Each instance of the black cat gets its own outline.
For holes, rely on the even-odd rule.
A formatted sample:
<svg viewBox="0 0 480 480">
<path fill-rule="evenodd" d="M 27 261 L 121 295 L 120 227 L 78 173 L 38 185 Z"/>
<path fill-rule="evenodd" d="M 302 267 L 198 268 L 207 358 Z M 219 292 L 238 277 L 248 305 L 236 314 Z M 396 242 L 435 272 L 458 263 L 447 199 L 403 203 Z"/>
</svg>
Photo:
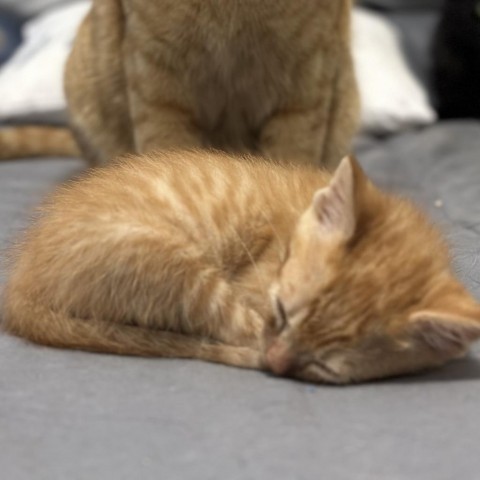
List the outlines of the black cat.
<svg viewBox="0 0 480 480">
<path fill-rule="evenodd" d="M 442 18 L 439 24 L 434 44 L 434 82 L 438 99 L 438 110 L 441 118 L 480 118 L 480 0 L 446 0 L 444 5 Z"/>
</svg>

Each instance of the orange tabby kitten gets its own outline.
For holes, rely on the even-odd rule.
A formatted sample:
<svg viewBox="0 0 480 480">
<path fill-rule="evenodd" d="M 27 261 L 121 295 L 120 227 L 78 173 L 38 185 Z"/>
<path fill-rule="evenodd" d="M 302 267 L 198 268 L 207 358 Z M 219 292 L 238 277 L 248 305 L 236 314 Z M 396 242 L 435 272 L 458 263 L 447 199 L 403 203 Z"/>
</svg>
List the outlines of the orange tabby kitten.
<svg viewBox="0 0 480 480">
<path fill-rule="evenodd" d="M 228 151 L 259 152 L 267 156 L 332 167 L 350 150 L 350 142 L 356 129 L 359 107 L 350 51 L 350 24 L 351 0 L 94 0 L 92 9 L 79 31 L 66 70 L 65 84 L 72 126 L 83 155 L 93 164 L 105 164 L 118 155 L 130 152 L 144 153 L 153 149 L 213 147 Z M 65 133 L 58 130 L 13 130 L 0 131 L 0 155 L 5 158 L 23 150 L 28 154 L 41 151 L 43 137 L 45 153 L 76 153 L 72 142 L 65 141 Z"/>
<path fill-rule="evenodd" d="M 5 294 L 5 329 L 40 344 L 122 354 L 194 358 L 253 368 L 268 368 L 275 373 L 316 382 L 347 383 L 406 373 L 438 365 L 465 352 L 470 342 L 480 337 L 480 308 L 451 273 L 447 251 L 438 233 L 410 203 L 379 191 L 366 177 L 353 159 L 345 158 L 333 176 L 308 166 L 274 164 L 257 158 L 236 158 L 214 153 L 159 153 L 127 159 L 96 171 L 60 189 L 43 208 L 40 217 L 19 246 Z"/>
</svg>

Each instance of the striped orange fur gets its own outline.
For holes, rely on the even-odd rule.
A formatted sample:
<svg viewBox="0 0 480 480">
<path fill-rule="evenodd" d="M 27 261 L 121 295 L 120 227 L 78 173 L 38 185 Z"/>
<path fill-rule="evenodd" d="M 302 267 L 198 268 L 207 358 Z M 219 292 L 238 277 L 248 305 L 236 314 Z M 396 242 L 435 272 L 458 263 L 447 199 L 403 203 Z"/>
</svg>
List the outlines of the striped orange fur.
<svg viewBox="0 0 480 480">
<path fill-rule="evenodd" d="M 383 193 L 370 182 L 353 159 L 345 158 L 333 176 L 308 165 L 279 164 L 253 157 L 233 157 L 215 152 L 154 153 L 125 159 L 86 174 L 84 178 L 61 187 L 42 207 L 38 218 L 12 255 L 12 266 L 4 297 L 5 330 L 41 344 L 119 354 L 196 358 L 250 368 L 267 368 L 276 373 L 313 381 L 345 383 L 406 373 L 441 364 L 463 353 L 471 342 L 480 336 L 480 308 L 450 272 L 448 252 L 440 235 L 411 203 Z"/>
</svg>

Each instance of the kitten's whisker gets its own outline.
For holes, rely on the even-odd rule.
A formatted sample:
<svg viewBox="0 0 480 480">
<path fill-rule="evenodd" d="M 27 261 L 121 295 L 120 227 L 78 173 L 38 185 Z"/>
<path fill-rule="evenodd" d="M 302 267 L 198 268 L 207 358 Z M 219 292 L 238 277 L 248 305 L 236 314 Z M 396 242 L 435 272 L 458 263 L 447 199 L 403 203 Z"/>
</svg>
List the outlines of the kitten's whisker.
<svg viewBox="0 0 480 480">
<path fill-rule="evenodd" d="M 274 225 L 264 212 L 262 212 L 262 215 L 264 219 L 268 224 L 271 228 L 278 243 L 278 245 L 277 252 L 281 261 L 285 258 L 288 249 L 287 245 L 283 242 L 277 230 Z"/>
<path fill-rule="evenodd" d="M 266 277 L 261 275 L 260 270 L 253 256 L 245 243 L 238 232 L 234 227 L 233 230 L 236 236 L 247 255 L 255 271 L 258 280 L 260 284 L 263 288 L 267 288 L 268 285 Z"/>
</svg>

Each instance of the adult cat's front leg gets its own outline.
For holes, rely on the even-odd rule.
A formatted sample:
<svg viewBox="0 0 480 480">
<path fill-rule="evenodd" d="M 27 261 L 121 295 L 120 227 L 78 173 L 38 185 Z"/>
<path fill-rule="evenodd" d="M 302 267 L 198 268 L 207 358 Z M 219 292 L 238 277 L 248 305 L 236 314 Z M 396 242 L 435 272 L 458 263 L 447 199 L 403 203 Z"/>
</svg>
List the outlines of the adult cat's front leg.
<svg viewBox="0 0 480 480">
<path fill-rule="evenodd" d="M 284 110 L 272 115 L 263 128 L 260 137 L 259 147 L 262 154 L 271 158 L 290 161 L 296 163 L 313 164 L 333 170 L 344 156 L 350 154 L 351 140 L 356 128 L 356 98 L 347 100 L 339 97 L 336 89 L 335 94 L 328 102 L 328 109 L 325 105 L 303 110 Z"/>
<path fill-rule="evenodd" d="M 155 149 L 198 148 L 203 147 L 203 134 L 195 122 L 187 92 L 182 90 L 182 80 L 165 66 L 160 64 L 159 59 L 152 58 L 145 52 L 132 49 L 125 59 L 130 111 L 136 151 L 142 153 Z"/>
<path fill-rule="evenodd" d="M 259 147 L 262 154 L 273 159 L 284 160 L 290 161 L 296 163 L 322 165 L 322 159 L 324 146 L 325 130 L 321 124 L 325 122 L 324 116 L 318 107 L 306 110 L 286 110 L 280 111 L 271 116 L 264 126 L 261 133 Z"/>
</svg>

